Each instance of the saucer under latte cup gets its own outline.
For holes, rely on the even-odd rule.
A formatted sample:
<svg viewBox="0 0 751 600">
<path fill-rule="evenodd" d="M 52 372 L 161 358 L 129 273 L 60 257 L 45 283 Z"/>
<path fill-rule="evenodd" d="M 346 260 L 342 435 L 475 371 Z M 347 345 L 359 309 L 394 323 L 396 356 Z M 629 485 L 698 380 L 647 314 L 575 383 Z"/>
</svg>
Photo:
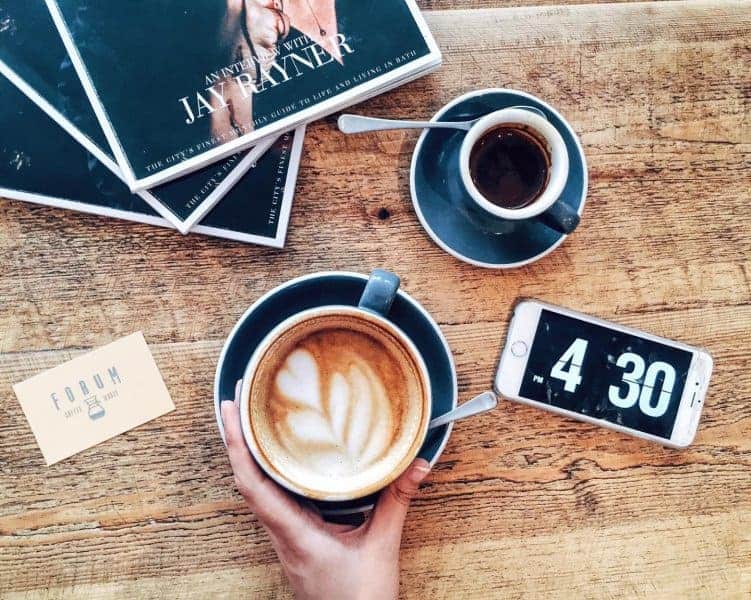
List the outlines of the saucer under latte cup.
<svg viewBox="0 0 751 600">
<path fill-rule="evenodd" d="M 536 108 L 519 106 L 496 110 L 479 119 L 467 133 L 461 144 L 459 152 L 459 165 L 460 181 L 466 193 L 460 195 L 463 210 L 468 217 L 488 232 L 502 234 L 513 230 L 517 222 L 529 220 L 535 220 L 560 233 L 569 234 L 577 227 L 579 220 L 578 212 L 562 201 L 561 196 L 569 176 L 569 158 L 566 144 L 557 129 Z M 488 133 L 500 127 L 523 130 L 530 133 L 544 150 L 547 167 L 547 176 L 539 194 L 530 203 L 518 208 L 507 208 L 493 202 L 484 195 L 473 179 L 470 163 L 473 150 L 481 139 Z"/>
<path fill-rule="evenodd" d="M 358 273 L 338 271 L 309 273 L 286 281 L 263 294 L 242 314 L 230 331 L 219 355 L 214 381 L 213 405 L 218 432 L 226 440 L 221 415 L 221 401 L 235 396 L 237 381 L 241 382 L 249 361 L 258 346 L 275 327 L 290 316 L 318 306 L 338 305 L 357 306 L 368 280 L 368 276 Z M 423 307 L 400 287 L 388 313 L 388 319 L 395 324 L 414 342 L 425 362 L 431 377 L 431 417 L 435 418 L 457 407 L 458 389 L 456 371 L 450 348 L 437 323 Z M 364 512 L 372 509 L 378 497 L 377 492 L 362 498 L 337 502 L 314 500 L 309 501 L 324 516 L 344 515 Z M 439 460 L 452 431 L 453 423 L 429 431 L 418 455 L 433 465 Z"/>
<path fill-rule="evenodd" d="M 313 500 L 340 501 L 364 497 L 385 487 L 405 470 L 417 455 L 426 438 L 431 410 L 431 389 L 430 376 L 422 356 L 411 339 L 387 317 L 399 285 L 398 277 L 388 272 L 374 271 L 357 306 L 337 305 L 318 306 L 292 315 L 275 327 L 259 344 L 245 369 L 240 400 L 242 429 L 246 443 L 261 468 L 275 481 L 292 492 Z"/>
</svg>

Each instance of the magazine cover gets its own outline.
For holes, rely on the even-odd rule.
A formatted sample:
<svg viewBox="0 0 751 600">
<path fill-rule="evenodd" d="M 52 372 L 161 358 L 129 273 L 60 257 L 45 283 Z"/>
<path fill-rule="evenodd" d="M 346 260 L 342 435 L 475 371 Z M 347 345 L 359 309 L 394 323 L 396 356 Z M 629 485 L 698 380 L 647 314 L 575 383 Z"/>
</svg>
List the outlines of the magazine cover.
<svg viewBox="0 0 751 600">
<path fill-rule="evenodd" d="M 0 113 L 0 191 L 0 197 L 29 202 L 167 227 L 174 227 L 161 217 L 140 197 L 131 193 L 125 184 L 5 78 L 0 77 L 0 101 L 4 109 Z M 283 248 L 285 239 L 304 136 L 304 127 L 296 132 L 282 135 L 274 144 L 192 231 L 213 236 Z"/>
<path fill-rule="evenodd" d="M 151 187 L 210 163 L 270 136 L 333 112 L 428 71 L 440 64 L 440 54 L 413 0 L 172 0 L 124 0 L 118 3 L 89 0 L 45 0 L 131 190 Z"/>
<path fill-rule="evenodd" d="M 44 110 L 105 165 L 120 176 L 121 171 L 115 162 L 103 133 L 43 0 L 6 0 L 0 7 L 0 71 Z M 235 154 L 222 161 L 183 178 L 141 194 L 143 199 L 184 234 L 202 217 L 251 166 L 264 147 L 260 146 L 249 154 Z"/>
</svg>

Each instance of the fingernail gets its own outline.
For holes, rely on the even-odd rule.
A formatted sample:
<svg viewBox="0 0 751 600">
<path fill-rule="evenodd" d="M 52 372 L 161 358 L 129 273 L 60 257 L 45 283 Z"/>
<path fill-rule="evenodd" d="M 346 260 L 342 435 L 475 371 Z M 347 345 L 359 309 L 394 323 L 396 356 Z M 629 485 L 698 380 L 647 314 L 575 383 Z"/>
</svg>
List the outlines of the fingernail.
<svg viewBox="0 0 751 600">
<path fill-rule="evenodd" d="M 413 483 L 418 484 L 426 477 L 430 470 L 430 465 L 425 461 L 421 461 L 415 464 L 414 464 L 409 474 L 409 478 Z"/>
</svg>

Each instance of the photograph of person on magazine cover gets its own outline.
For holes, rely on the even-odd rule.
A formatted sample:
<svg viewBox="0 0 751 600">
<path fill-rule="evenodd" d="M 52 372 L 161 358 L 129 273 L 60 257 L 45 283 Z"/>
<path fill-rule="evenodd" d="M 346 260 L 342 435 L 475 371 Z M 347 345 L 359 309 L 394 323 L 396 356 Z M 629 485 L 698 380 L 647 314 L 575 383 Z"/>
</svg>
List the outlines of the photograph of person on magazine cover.
<svg viewBox="0 0 751 600">
<path fill-rule="evenodd" d="M 260 69 L 270 70 L 271 64 L 278 53 L 278 44 L 292 33 L 292 37 L 296 37 L 295 32 L 305 35 L 329 53 L 339 64 L 343 64 L 343 58 L 339 43 L 335 0 L 226 0 L 226 12 L 221 29 L 220 35 L 231 61 L 243 62 L 250 65 L 251 79 L 260 83 Z M 211 114 L 212 135 L 219 138 L 239 137 L 253 128 L 252 107 L 252 97 L 245 97 L 237 87 L 228 86 L 229 92 L 225 97 L 229 109 L 225 111 L 218 110 Z M 215 99 L 212 103 L 214 109 L 220 108 Z M 229 83 L 228 78 L 224 78 L 225 85 Z"/>
<path fill-rule="evenodd" d="M 357 88 L 358 97 L 377 92 L 379 87 L 398 82 L 404 74 L 419 73 L 440 58 L 423 31 L 412 0 L 194 0 L 188 3 L 171 0 L 129 0 L 118 4 L 93 0 L 47 0 L 58 26 L 75 49 L 73 62 L 90 82 L 89 97 L 100 108 L 100 122 L 123 152 L 118 162 L 125 163 L 136 181 L 158 181 L 162 171 L 178 172 L 183 162 L 198 162 L 202 155 L 251 133 L 277 132 L 271 125 L 285 119 L 291 124 L 298 113 L 325 113 L 327 105 Z M 378 85 L 368 85 L 382 77 Z"/>
</svg>

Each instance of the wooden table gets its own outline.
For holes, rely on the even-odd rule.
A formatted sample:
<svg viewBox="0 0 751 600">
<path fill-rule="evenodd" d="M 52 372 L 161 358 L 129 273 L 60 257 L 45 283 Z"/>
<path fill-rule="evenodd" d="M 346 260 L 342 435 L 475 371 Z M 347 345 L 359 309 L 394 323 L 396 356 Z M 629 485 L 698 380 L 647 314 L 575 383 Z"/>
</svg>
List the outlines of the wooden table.
<svg viewBox="0 0 751 600">
<path fill-rule="evenodd" d="M 416 133 L 394 132 L 347 138 L 336 133 L 333 117 L 310 126 L 286 250 L 278 251 L 6 201 L 0 203 L 0 591 L 2 598 L 59 597 L 284 598 L 290 593 L 266 536 L 236 492 L 213 417 L 212 379 L 221 344 L 237 318 L 262 292 L 294 276 L 321 269 L 368 271 L 378 265 L 401 273 L 404 287 L 431 311 L 449 339 L 457 364 L 462 399 L 488 388 L 513 300 L 520 296 L 537 297 L 709 348 L 717 364 L 698 437 L 689 450 L 675 451 L 508 402 L 491 414 L 458 425 L 438 465 L 412 508 L 403 540 L 403 597 L 748 598 L 751 593 L 751 370 L 751 4 L 747 2 L 656 2 L 486 9 L 493 0 L 424 0 L 428 20 L 446 56 L 441 71 L 360 106 L 362 113 L 427 117 L 453 96 L 479 87 L 508 86 L 535 93 L 558 107 L 580 133 L 590 165 L 590 192 L 582 226 L 560 249 L 536 264 L 509 272 L 483 270 L 456 261 L 436 247 L 420 227 L 408 199 L 408 167 Z M 142 328 L 177 407 L 173 413 L 47 469 L 10 385 L 81 352 Z"/>
</svg>

